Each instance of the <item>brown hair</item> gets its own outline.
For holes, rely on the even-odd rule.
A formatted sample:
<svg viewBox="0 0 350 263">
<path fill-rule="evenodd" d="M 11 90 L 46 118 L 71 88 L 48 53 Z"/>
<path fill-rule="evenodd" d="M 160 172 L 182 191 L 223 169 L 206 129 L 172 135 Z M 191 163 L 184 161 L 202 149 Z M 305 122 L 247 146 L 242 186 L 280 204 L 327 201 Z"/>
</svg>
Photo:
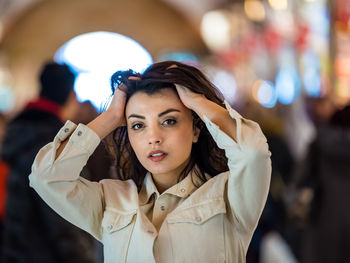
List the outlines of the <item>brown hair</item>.
<svg viewBox="0 0 350 263">
<path fill-rule="evenodd" d="M 111 79 L 112 93 L 117 87 L 126 92 L 127 95 L 126 104 L 131 96 L 137 92 L 144 92 L 147 94 L 153 94 L 164 88 L 171 88 L 175 90 L 175 84 L 181 85 L 188 88 L 193 92 L 205 95 L 206 98 L 222 106 L 223 96 L 205 76 L 201 71 L 194 67 L 173 61 L 166 61 L 151 65 L 142 75 L 131 70 L 125 71 L 118 71 L 112 75 Z M 180 174 L 178 178 L 178 183 L 197 165 L 199 172 L 195 168 L 195 173 L 202 182 L 207 181 L 205 173 L 212 177 L 220 173 L 228 170 L 227 163 L 227 159 L 223 150 L 218 147 L 209 132 L 204 123 L 195 112 L 192 112 L 194 119 L 194 126 L 199 127 L 201 131 L 197 142 L 192 145 L 191 157 L 189 163 Z M 108 150 L 114 158 L 117 178 L 123 180 L 132 179 L 140 190 L 147 171 L 138 160 L 131 146 L 128 138 L 127 127 L 123 126 L 116 129 L 113 133 L 106 137 L 105 142 Z M 129 79 L 130 76 L 139 77 Z M 127 88 L 124 90 L 123 83 Z"/>
</svg>

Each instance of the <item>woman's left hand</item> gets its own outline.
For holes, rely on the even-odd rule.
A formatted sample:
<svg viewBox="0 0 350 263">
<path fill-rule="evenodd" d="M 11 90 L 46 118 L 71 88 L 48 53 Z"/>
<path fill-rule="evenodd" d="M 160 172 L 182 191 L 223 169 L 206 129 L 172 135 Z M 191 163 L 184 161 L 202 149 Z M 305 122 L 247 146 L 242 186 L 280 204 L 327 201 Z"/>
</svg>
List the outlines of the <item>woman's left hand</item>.
<svg viewBox="0 0 350 263">
<path fill-rule="evenodd" d="M 194 92 L 187 88 L 181 85 L 175 84 L 176 88 L 177 91 L 180 98 L 180 99 L 185 106 L 190 109 L 196 111 L 196 105 L 197 105 L 205 100 L 207 100 L 203 94 L 199 94 Z"/>
<path fill-rule="evenodd" d="M 193 92 L 189 89 L 181 85 L 176 84 L 176 89 L 183 104 L 188 108 L 192 110 L 204 121 L 203 117 L 205 116 L 211 121 L 217 125 L 228 135 L 234 140 L 237 141 L 236 136 L 236 123 L 230 116 L 228 111 L 224 108 L 220 106 L 212 101 L 208 100 L 204 95 Z"/>
</svg>

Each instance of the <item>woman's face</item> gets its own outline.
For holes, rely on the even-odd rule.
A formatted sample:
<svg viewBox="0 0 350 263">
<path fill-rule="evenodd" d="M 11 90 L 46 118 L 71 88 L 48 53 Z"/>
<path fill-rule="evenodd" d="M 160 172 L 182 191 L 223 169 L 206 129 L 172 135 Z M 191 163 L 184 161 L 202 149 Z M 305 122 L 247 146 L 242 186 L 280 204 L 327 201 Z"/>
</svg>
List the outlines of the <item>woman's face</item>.
<svg viewBox="0 0 350 263">
<path fill-rule="evenodd" d="M 143 92 L 137 92 L 130 98 L 126 106 L 126 115 L 128 134 L 131 145 L 139 161 L 154 177 L 165 176 L 176 179 L 179 174 L 189 161 L 193 141 L 197 142 L 199 134 L 199 128 L 193 129 L 193 118 L 190 110 L 184 106 L 177 94 L 173 89 L 165 88 L 156 93 L 149 95 Z"/>
</svg>

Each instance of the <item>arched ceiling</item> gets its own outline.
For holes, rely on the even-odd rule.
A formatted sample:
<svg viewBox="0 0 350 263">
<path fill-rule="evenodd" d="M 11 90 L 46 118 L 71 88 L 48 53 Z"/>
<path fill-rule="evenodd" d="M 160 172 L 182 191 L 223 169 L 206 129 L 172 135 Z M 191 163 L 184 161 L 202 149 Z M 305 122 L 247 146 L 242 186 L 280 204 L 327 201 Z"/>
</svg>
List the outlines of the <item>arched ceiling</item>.
<svg viewBox="0 0 350 263">
<path fill-rule="evenodd" d="M 80 34 L 96 31 L 110 31 L 125 35 L 134 39 L 149 51 L 152 56 L 156 59 L 159 54 L 167 50 L 172 51 L 191 51 L 197 54 L 205 54 L 207 50 L 195 26 L 186 19 L 181 13 L 164 2 L 159 0 L 134 0 L 130 1 L 114 0 L 60 0 L 38 1 L 26 9 L 22 14 L 17 16 L 6 29 L 0 43 L 0 62 L 8 66 L 13 78 L 13 86 L 16 97 L 19 101 L 24 101 L 28 98 L 36 95 L 37 88 L 36 77 L 43 62 L 53 56 L 57 49 L 67 41 Z"/>
</svg>

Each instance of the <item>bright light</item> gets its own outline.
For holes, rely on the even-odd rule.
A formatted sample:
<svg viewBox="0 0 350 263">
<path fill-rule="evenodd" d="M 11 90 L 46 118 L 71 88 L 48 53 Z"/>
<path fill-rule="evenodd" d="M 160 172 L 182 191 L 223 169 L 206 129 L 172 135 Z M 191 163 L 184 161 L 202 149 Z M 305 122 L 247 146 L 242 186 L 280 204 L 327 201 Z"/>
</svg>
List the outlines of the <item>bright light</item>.
<svg viewBox="0 0 350 263">
<path fill-rule="evenodd" d="M 263 21 L 265 18 L 265 9 L 263 3 L 259 0 L 245 0 L 244 4 L 244 8 L 247 16 L 248 16 L 248 18 L 254 21 Z"/>
<path fill-rule="evenodd" d="M 278 100 L 283 104 L 288 104 L 292 103 L 295 97 L 296 97 L 298 86 L 297 80 L 292 70 L 285 69 L 281 69 L 278 73 L 276 77 L 276 81 L 275 81 L 277 96 Z"/>
<path fill-rule="evenodd" d="M 115 33 L 105 32 L 94 32 L 75 37 L 63 45 L 57 52 L 55 56 L 55 62 L 67 64 L 77 72 L 77 77 L 75 85 L 75 89 L 77 96 L 81 101 L 90 100 L 97 109 L 101 109 L 101 105 L 104 104 L 111 92 L 109 81 L 112 74 L 118 70 L 123 70 L 132 69 L 137 72 L 143 72 L 152 62 L 152 57 L 140 44 L 129 38 Z"/>
<path fill-rule="evenodd" d="M 320 64 L 318 56 L 313 52 L 312 51 L 308 51 L 303 54 L 303 58 L 302 60 L 304 68 L 303 79 L 303 80 L 304 87 L 309 96 L 318 97 L 320 96 L 321 86 L 321 81 L 319 71 Z"/>
<path fill-rule="evenodd" d="M 193 53 L 183 52 L 172 52 L 168 53 L 165 53 L 161 55 L 160 56 L 158 60 L 158 61 L 162 61 L 171 60 L 181 62 L 187 64 L 198 64 L 198 59 Z"/>
<path fill-rule="evenodd" d="M 10 87 L 9 87 L 5 85 L 1 85 L 0 88 L 0 112 L 7 112 L 11 110 L 13 108 L 14 104 L 14 95 Z"/>
<path fill-rule="evenodd" d="M 337 79 L 336 84 L 336 90 L 335 88 L 336 93 L 340 98 L 348 100 L 350 97 L 349 84 L 349 80 L 345 78 L 341 78 L 341 77 Z"/>
<path fill-rule="evenodd" d="M 253 90 L 254 94 L 256 91 L 256 95 L 253 94 L 257 99 L 261 105 L 265 107 L 270 108 L 274 107 L 277 101 L 277 98 L 275 89 L 272 82 L 268 81 L 258 80 L 253 86 Z"/>
<path fill-rule="evenodd" d="M 205 14 L 202 19 L 201 26 L 201 33 L 204 40 L 210 49 L 217 51 L 228 47 L 230 43 L 230 27 L 229 23 L 227 19 L 223 13 L 218 11 L 212 11 Z"/>
<path fill-rule="evenodd" d="M 101 109 L 111 94 L 110 79 L 111 76 L 108 74 L 104 74 L 97 72 L 91 72 L 87 73 L 81 73 L 77 76 L 75 84 L 75 90 L 77 94 L 78 101 L 84 101 L 89 100 L 93 101 L 96 108 Z"/>
<path fill-rule="evenodd" d="M 229 73 L 225 71 L 218 71 L 214 76 L 212 80 L 213 84 L 221 91 L 225 99 L 229 102 L 233 102 L 234 100 L 237 87 L 235 78 Z"/>
<path fill-rule="evenodd" d="M 288 6 L 288 1 L 286 0 L 268 0 L 269 3 L 272 8 L 278 10 L 286 10 Z"/>
<path fill-rule="evenodd" d="M 320 76 L 317 69 L 311 68 L 307 68 L 305 71 L 303 78 L 303 81 L 306 92 L 311 96 L 315 97 L 319 97 L 320 95 L 321 85 L 321 81 Z"/>
</svg>

